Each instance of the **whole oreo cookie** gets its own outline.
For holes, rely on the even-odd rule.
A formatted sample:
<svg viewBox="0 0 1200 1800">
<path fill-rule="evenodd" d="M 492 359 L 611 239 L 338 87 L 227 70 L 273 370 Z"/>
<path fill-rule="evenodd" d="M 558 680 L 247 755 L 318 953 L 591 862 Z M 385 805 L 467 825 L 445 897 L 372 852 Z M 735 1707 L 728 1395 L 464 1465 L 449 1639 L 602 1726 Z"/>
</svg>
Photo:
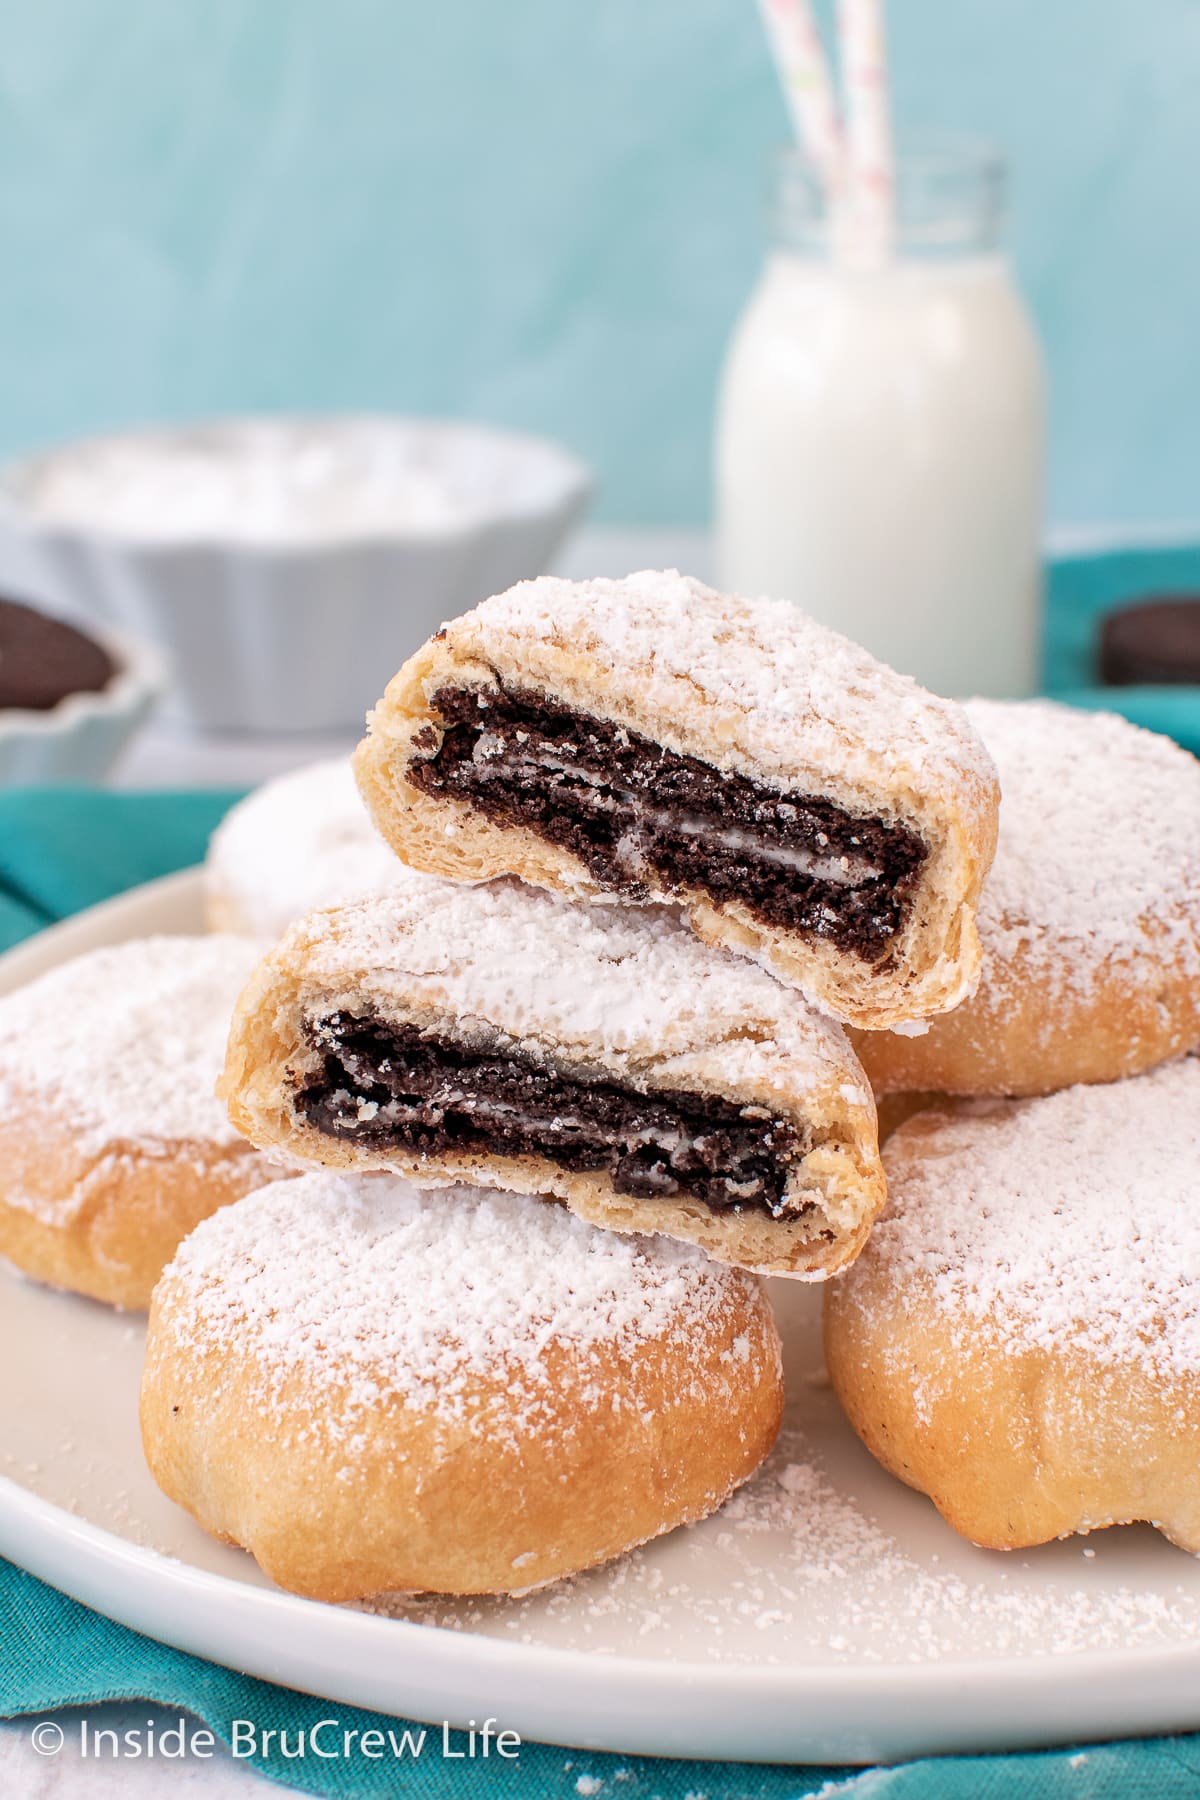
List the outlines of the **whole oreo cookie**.
<svg viewBox="0 0 1200 1800">
<path fill-rule="evenodd" d="M 1100 678 L 1107 685 L 1158 684 L 1181 685 L 1200 683 L 1200 595 L 1190 596 L 1166 596 L 1143 600 L 1110 613 L 1103 622 L 1100 646 Z"/>
<path fill-rule="evenodd" d="M 103 647 L 74 627 L 18 601 L 0 598 L 0 709 L 26 709 L 47 712 L 73 693 L 100 693 L 117 673 L 114 661 Z"/>
</svg>

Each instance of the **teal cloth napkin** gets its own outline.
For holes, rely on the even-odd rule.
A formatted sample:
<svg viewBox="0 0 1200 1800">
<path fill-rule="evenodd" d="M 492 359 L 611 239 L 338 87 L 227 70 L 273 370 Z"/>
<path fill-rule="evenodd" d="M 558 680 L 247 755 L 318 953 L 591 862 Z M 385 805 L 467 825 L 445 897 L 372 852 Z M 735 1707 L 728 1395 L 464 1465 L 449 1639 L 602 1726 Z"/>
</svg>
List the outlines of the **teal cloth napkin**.
<svg viewBox="0 0 1200 1800">
<path fill-rule="evenodd" d="M 1036 1754 L 931 1759 L 871 1770 L 684 1762 L 598 1754 L 526 1743 L 517 1761 L 472 1766 L 431 1754 L 402 1764 L 247 1758 L 244 1766 L 307 1793 L 349 1800 L 662 1800 L 799 1800 L 810 1795 L 849 1800 L 1194 1800 L 1200 1789 L 1200 1741 L 1180 1737 Z M 158 1645 L 79 1605 L 12 1567 L 0 1562 L 0 1716 L 13 1717 L 117 1699 L 149 1700 L 175 1720 L 182 1708 L 229 1744 L 235 1719 L 287 1732 L 290 1744 L 322 1718 L 336 1717 L 343 1730 L 402 1730 L 411 1724 L 281 1689 Z M 169 1773 L 160 1782 L 164 1797 L 171 1793 Z"/>
<path fill-rule="evenodd" d="M 1024 1755 L 945 1758 L 871 1770 L 669 1762 L 525 1744 L 517 1762 L 444 1760 L 435 1752 L 412 1762 L 286 1760 L 277 1751 L 246 1758 L 248 1767 L 305 1792 L 363 1800 L 410 1795 L 416 1800 L 674 1800 L 792 1800 L 824 1793 L 866 1800 L 1108 1800 L 1193 1800 L 1200 1788 L 1200 1738 L 1180 1737 Z M 398 1722 L 276 1687 L 170 1649 L 96 1613 L 0 1560 L 0 1716 L 14 1718 L 113 1700 L 146 1700 L 171 1713 L 189 1713 L 230 1744 L 234 1719 L 293 1735 L 335 1714 L 345 1729 L 396 1729 Z M 59 917 L 201 859 L 209 833 L 234 796 L 208 793 L 133 795 L 57 789 L 0 793 L 0 948 L 6 948 Z"/>
<path fill-rule="evenodd" d="M 1200 593 L 1200 545 L 1123 550 L 1060 558 L 1050 565 L 1047 582 L 1044 643 L 1044 686 L 1054 697 L 1090 708 L 1116 711 L 1147 728 L 1169 735 L 1200 756 L 1200 686 L 1134 686 L 1123 688 L 1099 687 L 1096 676 L 1098 636 L 1102 615 L 1116 607 L 1157 594 Z"/>
<path fill-rule="evenodd" d="M 110 898 L 130 888 L 202 861 L 210 834 L 238 795 L 228 792 L 126 794 L 83 788 L 0 790 L 0 949 L 5 949 L 50 923 Z"/>
</svg>

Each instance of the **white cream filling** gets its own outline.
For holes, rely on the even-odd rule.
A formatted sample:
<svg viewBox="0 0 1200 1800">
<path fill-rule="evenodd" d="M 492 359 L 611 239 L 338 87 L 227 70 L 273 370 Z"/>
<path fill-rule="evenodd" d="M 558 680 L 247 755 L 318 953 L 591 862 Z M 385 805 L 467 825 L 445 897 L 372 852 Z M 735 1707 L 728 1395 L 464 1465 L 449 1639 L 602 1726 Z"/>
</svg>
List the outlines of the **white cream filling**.
<svg viewBox="0 0 1200 1800">
<path fill-rule="evenodd" d="M 383 1103 L 365 1102 L 343 1089 L 333 1096 L 348 1114 L 353 1107 L 358 1122 L 384 1126 L 404 1126 L 430 1106 L 440 1111 L 450 1106 L 475 1118 L 484 1128 L 490 1123 L 517 1127 L 532 1134 L 569 1133 L 594 1136 L 601 1131 L 595 1122 L 579 1114 L 568 1112 L 549 1117 L 490 1096 L 474 1096 L 461 1089 L 447 1091 L 435 1100 L 425 1097 L 409 1102 L 398 1098 Z M 660 1150 L 670 1159 L 689 1143 L 701 1149 L 705 1140 L 703 1133 L 690 1138 L 679 1128 L 645 1128 L 622 1136 L 619 1147 L 623 1154 L 648 1146 Z M 756 1200 L 763 1184 L 761 1180 L 738 1180 L 729 1174 L 723 1178 L 732 1199 Z M 785 1203 L 780 1214 L 793 1211 Z"/>
<path fill-rule="evenodd" d="M 482 1124 L 495 1123 L 512 1126 L 531 1133 L 576 1133 L 596 1135 L 602 1128 L 582 1114 L 565 1112 L 550 1117 L 492 1096 L 475 1096 L 463 1089 L 444 1090 L 436 1097 L 422 1096 L 411 1102 L 397 1098 L 383 1103 L 358 1101 L 347 1090 L 340 1090 L 334 1097 L 348 1109 L 353 1105 L 358 1122 L 387 1125 L 405 1123 L 429 1107 L 441 1112 L 449 1108 L 471 1115 Z M 670 1155 L 681 1149 L 688 1140 L 680 1129 L 644 1128 L 622 1137 L 622 1147 L 632 1149 L 653 1146 Z M 703 1138 L 692 1138 L 693 1143 L 703 1143 Z"/>
<path fill-rule="evenodd" d="M 535 747 L 514 758 L 506 741 L 496 733 L 481 732 L 473 749 L 472 760 L 485 779 L 507 780 L 511 775 L 544 771 L 564 775 L 595 790 L 599 810 L 632 814 L 632 822 L 657 832 L 672 831 L 707 840 L 723 851 L 746 855 L 801 875 L 845 887 L 854 887 L 883 875 L 883 869 L 866 854 L 836 856 L 800 847 L 772 846 L 742 827 L 719 827 L 701 816 L 652 807 L 641 796 L 615 785 L 611 780 L 544 749 Z M 632 830 L 622 833 L 617 848 L 617 860 L 634 873 L 646 864 Z M 505 758 L 502 767 L 495 759 Z"/>
</svg>

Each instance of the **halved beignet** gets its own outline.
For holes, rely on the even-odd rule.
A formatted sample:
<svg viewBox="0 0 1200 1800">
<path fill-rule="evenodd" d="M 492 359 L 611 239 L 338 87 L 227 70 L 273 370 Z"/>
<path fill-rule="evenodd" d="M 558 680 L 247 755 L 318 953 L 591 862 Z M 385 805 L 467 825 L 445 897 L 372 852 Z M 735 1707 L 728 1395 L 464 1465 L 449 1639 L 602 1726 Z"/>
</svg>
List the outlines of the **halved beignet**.
<svg viewBox="0 0 1200 1800">
<path fill-rule="evenodd" d="M 556 1195 L 589 1221 L 624 1231 L 660 1232 L 698 1244 L 719 1260 L 773 1272 L 823 1277 L 856 1255 L 884 1199 L 873 1099 L 841 1029 L 750 963 L 702 945 L 665 910 L 580 908 L 514 881 L 473 888 L 451 883 L 378 897 L 314 915 L 294 926 L 253 976 L 235 1014 L 222 1090 L 235 1123 L 252 1141 L 310 1162 L 349 1168 L 391 1168 L 427 1186 L 475 1180 L 521 1192 Z"/>
<path fill-rule="evenodd" d="M 391 681 L 355 759 L 363 795 L 385 839 L 413 867 L 457 880 L 480 880 L 508 873 L 586 901 L 680 902 L 696 934 L 754 959 L 835 1016 L 873 1030 L 943 1012 L 973 991 L 980 962 L 973 914 L 994 847 L 998 788 L 989 758 L 959 707 L 935 698 L 787 603 L 722 596 L 674 572 L 646 572 L 620 580 L 524 582 L 443 628 Z"/>
<path fill-rule="evenodd" d="M 929 1496 L 956 1531 L 990 1548 L 1018 1548 L 1117 1523 L 1144 1519 L 1191 1552 L 1200 1546 L 1200 1063 L 1192 1057 L 1124 1082 L 1068 1089 L 1041 1099 L 964 1101 L 911 1118 L 884 1146 L 890 1201 L 861 1258 L 826 1294 L 825 1349 L 832 1383 L 856 1431 L 886 1469 Z"/>
</svg>

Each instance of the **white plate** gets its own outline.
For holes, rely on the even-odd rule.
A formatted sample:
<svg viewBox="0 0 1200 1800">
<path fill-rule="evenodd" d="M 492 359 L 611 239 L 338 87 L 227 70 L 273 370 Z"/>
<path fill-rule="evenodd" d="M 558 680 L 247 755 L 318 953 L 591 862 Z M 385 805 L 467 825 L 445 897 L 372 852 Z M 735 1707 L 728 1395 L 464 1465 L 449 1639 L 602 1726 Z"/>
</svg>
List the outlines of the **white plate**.
<svg viewBox="0 0 1200 1800">
<path fill-rule="evenodd" d="M 102 1612 L 184 1650 L 338 1701 L 433 1721 L 496 1718 L 525 1737 L 598 1750 L 760 1761 L 877 1761 L 941 1751 L 1013 1748 L 1200 1726 L 1200 1565 L 1145 1528 L 1118 1529 L 1011 1557 L 974 1550 L 949 1532 L 926 1501 L 885 1477 L 852 1437 L 819 1373 L 818 1289 L 775 1284 L 787 1344 L 790 1404 L 784 1442 L 764 1472 L 718 1516 L 592 1574 L 523 1600 L 392 1602 L 385 1616 L 309 1603 L 274 1590 L 246 1555 L 214 1543 L 157 1492 L 141 1460 L 135 1412 L 143 1330 L 139 1319 L 30 1285 L 9 1272 L 0 1274 L 0 1456 L 0 1552 Z M 162 881 L 55 928 L 0 959 L 0 992 L 85 949 L 142 933 L 199 929 L 199 878 L 191 873 Z"/>
</svg>

